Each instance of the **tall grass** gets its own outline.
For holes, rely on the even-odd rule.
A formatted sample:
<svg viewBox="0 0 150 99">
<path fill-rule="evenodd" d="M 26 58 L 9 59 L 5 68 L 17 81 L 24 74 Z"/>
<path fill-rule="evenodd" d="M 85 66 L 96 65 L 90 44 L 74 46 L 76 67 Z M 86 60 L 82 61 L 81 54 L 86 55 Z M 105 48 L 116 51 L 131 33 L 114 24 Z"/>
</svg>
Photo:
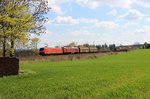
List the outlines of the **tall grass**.
<svg viewBox="0 0 150 99">
<path fill-rule="evenodd" d="M 0 99 L 82 99 L 138 99 L 149 99 L 150 97 L 150 60 L 149 62 L 150 56 L 150 50 L 139 50 L 125 53 L 121 53 L 117 55 L 108 56 L 100 58 L 88 60 L 62 61 L 64 62 L 21 62 L 21 69 L 20 67 L 22 73 L 18 76 L 0 78 Z"/>
</svg>

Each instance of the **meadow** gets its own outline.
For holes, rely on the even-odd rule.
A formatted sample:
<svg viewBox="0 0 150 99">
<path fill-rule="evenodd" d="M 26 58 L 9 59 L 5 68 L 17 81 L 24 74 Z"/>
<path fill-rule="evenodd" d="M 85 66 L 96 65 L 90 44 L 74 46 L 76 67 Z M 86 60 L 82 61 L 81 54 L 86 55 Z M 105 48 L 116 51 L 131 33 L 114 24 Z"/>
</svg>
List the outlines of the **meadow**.
<svg viewBox="0 0 150 99">
<path fill-rule="evenodd" d="M 149 99 L 150 97 L 150 50 L 138 50 L 122 53 L 115 55 L 106 56 L 94 59 L 75 60 L 71 61 L 51 62 L 47 61 L 43 62 L 20 62 L 20 70 L 21 72 L 19 76 L 12 76 L 0 78 L 0 99 Z"/>
</svg>

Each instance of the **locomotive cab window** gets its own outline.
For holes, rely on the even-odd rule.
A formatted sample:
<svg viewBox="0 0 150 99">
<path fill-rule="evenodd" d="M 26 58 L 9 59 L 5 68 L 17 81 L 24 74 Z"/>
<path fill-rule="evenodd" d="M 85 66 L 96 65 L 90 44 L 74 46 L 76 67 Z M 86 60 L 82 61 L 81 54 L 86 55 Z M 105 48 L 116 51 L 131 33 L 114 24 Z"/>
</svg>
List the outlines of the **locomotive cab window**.
<svg viewBox="0 0 150 99">
<path fill-rule="evenodd" d="M 43 51 L 44 49 L 45 48 L 40 48 L 40 51 Z"/>
</svg>

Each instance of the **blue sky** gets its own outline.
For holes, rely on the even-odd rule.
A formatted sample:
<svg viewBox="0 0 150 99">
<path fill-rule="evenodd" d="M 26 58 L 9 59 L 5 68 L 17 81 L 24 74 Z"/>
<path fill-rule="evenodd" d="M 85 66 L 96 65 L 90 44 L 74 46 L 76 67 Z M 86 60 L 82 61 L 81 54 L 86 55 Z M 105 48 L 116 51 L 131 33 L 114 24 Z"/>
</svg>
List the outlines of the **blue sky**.
<svg viewBox="0 0 150 99">
<path fill-rule="evenodd" d="M 149 12 L 150 6 L 150 0 L 49 0 L 49 6 L 53 9 L 48 13 L 47 17 L 48 15 L 49 20 L 45 25 L 47 29 L 47 33 L 40 36 L 39 36 L 41 43 L 40 41 L 39 47 L 44 47 L 46 42 L 47 43 L 49 47 L 59 46 L 63 46 L 73 41 L 78 43 L 79 44 L 89 43 L 90 44 L 105 44 L 103 43 L 112 44 L 118 44 L 116 45 L 125 44 L 133 44 L 139 42 L 139 43 L 150 42 L 150 10 Z"/>
</svg>

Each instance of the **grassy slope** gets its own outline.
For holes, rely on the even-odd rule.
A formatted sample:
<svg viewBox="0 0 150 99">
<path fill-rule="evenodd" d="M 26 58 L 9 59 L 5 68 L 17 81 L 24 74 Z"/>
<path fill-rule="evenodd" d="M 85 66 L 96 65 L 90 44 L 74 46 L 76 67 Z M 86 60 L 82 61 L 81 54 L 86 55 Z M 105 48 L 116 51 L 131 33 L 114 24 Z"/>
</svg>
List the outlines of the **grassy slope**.
<svg viewBox="0 0 150 99">
<path fill-rule="evenodd" d="M 79 98 L 88 99 L 86 98 L 93 99 L 101 99 L 99 98 L 106 99 L 119 99 L 117 98 L 126 99 L 136 99 L 140 98 L 142 99 L 146 98 L 150 98 L 150 61 L 150 50 L 140 50 L 126 53 L 122 53 L 118 55 L 107 56 L 102 58 L 91 60 L 63 61 L 65 62 L 42 62 L 44 63 L 36 62 L 27 62 L 21 63 L 21 69 L 24 70 L 24 73 L 18 76 L 0 78 L 0 99 L 54 99 L 54 98 L 58 99 L 71 98 L 75 99 Z"/>
</svg>

